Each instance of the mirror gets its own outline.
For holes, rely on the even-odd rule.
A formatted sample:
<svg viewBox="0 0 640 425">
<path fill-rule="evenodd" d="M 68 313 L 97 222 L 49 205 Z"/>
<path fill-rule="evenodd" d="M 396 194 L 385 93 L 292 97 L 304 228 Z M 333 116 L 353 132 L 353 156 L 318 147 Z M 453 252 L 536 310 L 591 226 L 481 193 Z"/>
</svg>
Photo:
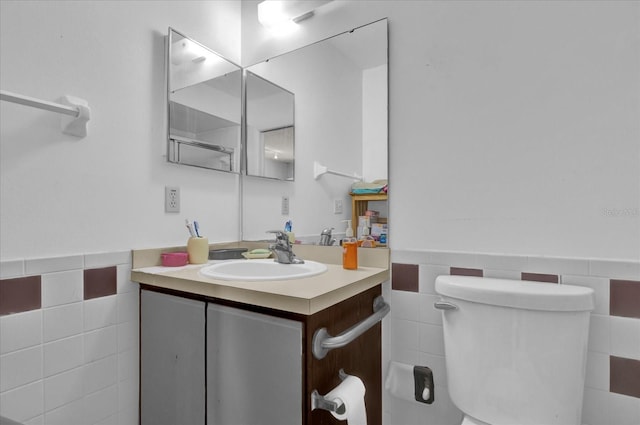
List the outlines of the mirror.
<svg viewBox="0 0 640 425">
<path fill-rule="evenodd" d="M 169 28 L 167 48 L 168 131 L 167 152 L 168 161 L 176 163 L 236 173 L 240 171 L 242 68 L 173 29 Z"/>
<path fill-rule="evenodd" d="M 246 148 L 247 160 L 246 171 L 247 175 L 290 181 L 294 180 L 294 94 L 287 90 L 247 70 L 245 78 L 246 102 Z"/>
<path fill-rule="evenodd" d="M 378 21 L 269 59 L 246 68 L 247 82 L 253 75 L 295 94 L 295 182 L 287 185 L 265 179 L 243 179 L 242 236 L 244 240 L 261 240 L 266 238 L 265 230 L 282 229 L 285 221 L 292 220 L 295 237 L 305 243 L 317 243 L 323 228 L 333 228 L 339 239 L 345 228 L 344 220 L 351 219 L 352 200 L 350 194 L 353 179 L 332 175 L 325 175 L 316 180 L 314 176 L 314 161 L 349 175 L 357 174 L 369 182 L 379 179 L 387 179 L 388 138 L 387 19 Z M 382 218 L 387 216 L 386 202 L 368 203 L 368 209 L 379 211 Z M 257 107 L 247 111 L 247 121 L 272 111 Z M 353 223 L 354 231 L 358 223 Z"/>
</svg>

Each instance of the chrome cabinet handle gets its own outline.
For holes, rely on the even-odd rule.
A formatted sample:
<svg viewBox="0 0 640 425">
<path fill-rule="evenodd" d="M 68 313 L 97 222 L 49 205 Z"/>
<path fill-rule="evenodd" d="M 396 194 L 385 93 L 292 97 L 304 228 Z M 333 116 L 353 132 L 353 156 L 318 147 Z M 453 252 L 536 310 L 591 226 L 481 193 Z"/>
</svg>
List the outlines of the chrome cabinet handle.
<svg viewBox="0 0 640 425">
<path fill-rule="evenodd" d="M 438 301 L 434 303 L 434 307 L 437 309 L 442 310 L 454 310 L 458 309 L 458 306 L 452 303 L 444 301 Z"/>
</svg>

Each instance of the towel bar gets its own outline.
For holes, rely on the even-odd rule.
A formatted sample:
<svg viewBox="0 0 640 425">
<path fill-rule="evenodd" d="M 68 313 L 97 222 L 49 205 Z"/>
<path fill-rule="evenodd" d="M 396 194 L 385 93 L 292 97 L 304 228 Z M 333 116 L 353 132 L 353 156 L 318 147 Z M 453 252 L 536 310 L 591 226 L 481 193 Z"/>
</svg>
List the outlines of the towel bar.
<svg viewBox="0 0 640 425">
<path fill-rule="evenodd" d="M 315 358 L 320 359 L 324 358 L 331 349 L 343 347 L 350 343 L 384 318 L 390 312 L 390 306 L 384 300 L 383 296 L 379 296 L 374 299 L 373 306 L 374 314 L 353 326 L 337 336 L 333 337 L 327 332 L 326 328 L 320 328 L 314 334 L 312 342 L 312 350 Z"/>
</svg>

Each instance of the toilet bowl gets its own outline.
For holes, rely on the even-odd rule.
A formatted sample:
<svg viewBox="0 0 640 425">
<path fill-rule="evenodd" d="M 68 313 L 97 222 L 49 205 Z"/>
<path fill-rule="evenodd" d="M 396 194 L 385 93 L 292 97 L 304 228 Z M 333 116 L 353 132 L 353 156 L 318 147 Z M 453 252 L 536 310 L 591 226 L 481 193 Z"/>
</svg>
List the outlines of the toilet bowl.
<svg viewBox="0 0 640 425">
<path fill-rule="evenodd" d="M 464 414 L 462 425 L 580 425 L 587 349 L 589 314 L 594 305 L 593 289 L 568 285 L 461 276 L 439 276 L 436 280 L 436 292 L 441 295 L 441 300 L 435 303 L 435 307 L 442 310 L 448 388 L 453 402 Z"/>
</svg>

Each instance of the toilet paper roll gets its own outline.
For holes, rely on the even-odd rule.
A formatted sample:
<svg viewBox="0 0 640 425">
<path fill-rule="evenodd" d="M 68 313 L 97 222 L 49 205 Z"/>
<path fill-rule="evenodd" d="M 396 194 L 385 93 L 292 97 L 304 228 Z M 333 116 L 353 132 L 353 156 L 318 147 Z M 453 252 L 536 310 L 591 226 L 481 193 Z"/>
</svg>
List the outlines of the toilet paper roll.
<svg viewBox="0 0 640 425">
<path fill-rule="evenodd" d="M 366 416 L 366 411 L 364 399 L 365 391 L 365 387 L 363 383 L 358 377 L 349 375 L 343 382 L 323 397 L 327 400 L 336 402 L 339 405 L 344 404 L 345 409 L 343 414 L 331 412 L 334 417 L 340 420 L 346 420 L 349 425 L 366 425 L 367 421 Z"/>
</svg>

